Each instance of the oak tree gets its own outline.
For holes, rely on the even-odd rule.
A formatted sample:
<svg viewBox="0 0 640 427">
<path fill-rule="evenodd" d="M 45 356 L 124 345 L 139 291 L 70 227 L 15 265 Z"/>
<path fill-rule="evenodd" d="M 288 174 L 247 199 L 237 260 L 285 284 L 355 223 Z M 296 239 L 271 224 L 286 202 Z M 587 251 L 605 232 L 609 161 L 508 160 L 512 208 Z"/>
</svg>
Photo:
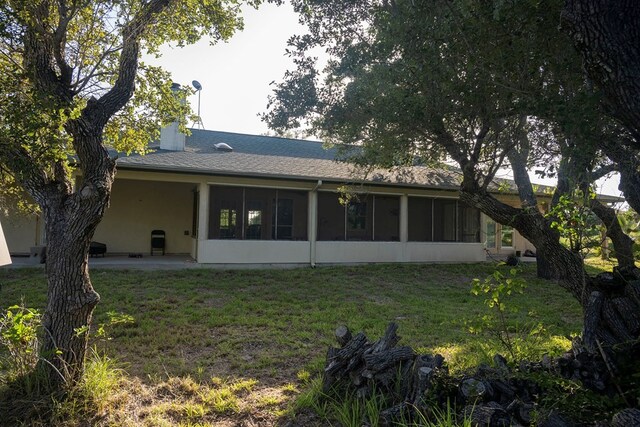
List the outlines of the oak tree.
<svg viewBox="0 0 640 427">
<path fill-rule="evenodd" d="M 564 191 L 607 170 L 596 161 L 597 141 L 612 125 L 600 109 L 600 98 L 583 79 L 581 62 L 568 36 L 557 29 L 562 3 L 537 1 L 518 2 L 454 0 L 390 1 L 293 1 L 310 33 L 291 38 L 291 52 L 297 64 L 277 87 L 265 119 L 275 129 L 288 129 L 306 123 L 326 140 L 362 146 L 356 162 L 391 167 L 409 164 L 418 159 L 424 163 L 448 160 L 456 162 L 461 170 L 460 200 L 478 208 L 499 223 L 512 226 L 538 248 L 538 271 L 556 279 L 588 310 L 598 286 L 586 274 L 581 256 L 562 245 L 553 219 L 540 212 L 538 200 L 527 169 L 550 161 L 541 148 L 554 146 L 559 156 L 573 152 L 561 146 L 594 146 L 593 156 L 582 156 L 580 168 L 570 168 L 572 162 L 559 163 L 563 174 L 582 178 L 558 189 Z M 612 344 L 639 332 L 617 327 L 637 315 L 637 301 L 627 299 L 625 309 L 615 313 L 607 299 L 607 312 L 597 311 L 589 331 L 587 345 L 594 351 L 597 340 Z M 507 164 L 512 169 L 521 207 L 507 205 L 494 195 L 496 173 Z M 326 65 L 320 70 L 313 55 L 319 47 L 330 55 Z"/>
<path fill-rule="evenodd" d="M 185 116 L 185 108 L 171 93 L 170 76 L 160 68 L 147 65 L 140 60 L 144 54 L 157 55 L 162 44 L 172 42 L 178 45 L 195 42 L 206 35 L 213 42 L 229 38 L 242 24 L 239 15 L 239 3 L 235 0 L 100 0 L 7 0 L 0 5 L 0 172 L 5 186 L 20 185 L 37 204 L 45 221 L 47 248 L 46 274 L 48 285 L 47 303 L 43 321 L 43 364 L 54 384 L 72 383 L 81 377 L 87 345 L 87 332 L 94 309 L 100 298 L 92 286 L 88 268 L 88 248 L 95 230 L 108 206 L 116 169 L 115 152 L 144 152 L 146 144 L 158 136 L 160 124 L 178 115 Z"/>
</svg>

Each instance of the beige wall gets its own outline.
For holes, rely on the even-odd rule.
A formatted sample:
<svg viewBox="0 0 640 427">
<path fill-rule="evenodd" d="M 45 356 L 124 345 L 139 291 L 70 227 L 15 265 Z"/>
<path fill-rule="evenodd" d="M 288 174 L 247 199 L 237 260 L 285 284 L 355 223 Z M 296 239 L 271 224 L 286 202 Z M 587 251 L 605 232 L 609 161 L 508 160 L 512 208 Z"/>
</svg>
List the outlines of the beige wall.
<svg viewBox="0 0 640 427">
<path fill-rule="evenodd" d="M 286 241 L 264 240 L 207 240 L 199 242 L 198 255 L 198 263 L 204 263 L 227 264 L 277 264 L 281 263 L 286 264 L 308 264 L 310 261 L 310 243 L 306 241 Z"/>
<path fill-rule="evenodd" d="M 35 214 L 29 215 L 14 211 L 9 211 L 8 217 L 0 213 L 0 218 L 9 252 L 14 255 L 20 255 L 29 254 L 31 247 L 41 244 L 41 222 Z"/>
<path fill-rule="evenodd" d="M 316 255 L 317 264 L 328 263 L 397 262 L 480 262 L 486 259 L 482 243 L 419 242 L 353 242 L 343 241 L 341 242 L 317 242 Z"/>
<path fill-rule="evenodd" d="M 221 240 L 200 241 L 198 262 L 203 263 L 228 264 L 238 264 L 242 263 L 253 264 L 318 264 L 396 262 L 478 262 L 486 260 L 482 243 L 384 242 L 359 242 L 339 241 L 335 242 L 321 241 L 316 242 Z M 315 251 L 311 251 L 315 244 Z M 315 255 L 315 260 L 310 259 Z"/>
<path fill-rule="evenodd" d="M 151 230 L 160 229 L 166 231 L 166 253 L 177 253 L 184 254 L 192 252 L 192 238 L 190 234 L 192 226 L 193 196 L 195 184 L 170 182 L 145 181 L 126 179 L 115 179 L 112 191 L 111 203 L 92 240 L 107 244 L 107 253 L 136 253 L 149 254 Z"/>
</svg>

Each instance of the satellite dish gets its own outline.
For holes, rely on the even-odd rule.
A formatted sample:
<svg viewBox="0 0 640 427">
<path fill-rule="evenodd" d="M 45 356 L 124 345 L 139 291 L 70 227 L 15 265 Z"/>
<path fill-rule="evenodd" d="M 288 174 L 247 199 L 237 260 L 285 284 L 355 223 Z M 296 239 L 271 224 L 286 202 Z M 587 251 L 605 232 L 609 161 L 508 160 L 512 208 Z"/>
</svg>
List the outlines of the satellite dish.
<svg viewBox="0 0 640 427">
<path fill-rule="evenodd" d="M 192 82 L 192 86 L 198 91 L 200 91 L 202 89 L 202 85 L 196 80 L 193 80 Z"/>
</svg>

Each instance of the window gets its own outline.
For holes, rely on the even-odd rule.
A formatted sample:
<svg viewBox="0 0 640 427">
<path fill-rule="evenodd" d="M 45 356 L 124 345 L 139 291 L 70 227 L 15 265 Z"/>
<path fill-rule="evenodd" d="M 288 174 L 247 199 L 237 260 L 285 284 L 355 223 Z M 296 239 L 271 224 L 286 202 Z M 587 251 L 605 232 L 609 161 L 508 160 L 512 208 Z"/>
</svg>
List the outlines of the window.
<svg viewBox="0 0 640 427">
<path fill-rule="evenodd" d="M 347 205 L 347 230 L 350 231 L 356 230 L 357 231 L 366 229 L 367 205 L 366 203 L 356 202 L 352 202 Z"/>
<path fill-rule="evenodd" d="M 486 248 L 491 249 L 496 249 L 497 239 L 496 240 L 497 232 L 497 226 L 496 222 L 489 218 L 486 218 L 485 223 L 485 244 Z"/>
<path fill-rule="evenodd" d="M 262 233 L 262 210 L 247 210 L 247 220 L 246 222 L 247 226 L 245 232 L 245 239 L 261 239 Z"/>
<path fill-rule="evenodd" d="M 509 226 L 499 224 L 490 218 L 485 216 L 484 221 L 485 245 L 487 249 L 497 250 L 504 249 L 512 249 L 514 244 L 514 229 Z"/>
<path fill-rule="evenodd" d="M 276 213 L 277 227 L 274 225 L 276 233 L 271 237 L 277 240 L 308 240 L 307 230 L 308 224 L 308 206 L 309 200 L 307 191 L 285 190 L 277 190 L 277 196 Z"/>
<path fill-rule="evenodd" d="M 448 199 L 434 199 L 433 202 L 434 241 L 439 242 L 456 242 L 456 209 L 457 201 Z"/>
<path fill-rule="evenodd" d="M 251 188 L 244 188 L 244 195 L 245 217 L 244 239 L 259 240 L 270 239 L 271 233 L 271 223 L 270 218 L 275 212 L 275 207 L 272 201 L 277 198 L 277 192 L 273 189 Z"/>
<path fill-rule="evenodd" d="M 223 186 L 211 186 L 210 193 L 210 206 L 209 239 L 283 240 L 307 240 L 307 228 L 308 196 L 306 191 L 282 190 L 259 188 L 250 188 Z"/>
<path fill-rule="evenodd" d="M 424 242 L 433 241 L 432 226 L 432 204 L 433 200 L 429 198 L 419 197 L 408 197 L 408 241 L 422 241 Z"/>
<path fill-rule="evenodd" d="M 237 215 L 242 212 L 244 192 L 242 188 L 234 187 L 212 186 L 210 190 L 209 234 L 208 239 L 242 239 L 242 216 Z"/>
<path fill-rule="evenodd" d="M 513 247 L 513 228 L 510 226 L 502 225 L 501 228 L 501 246 L 502 248 L 509 247 Z"/>
<path fill-rule="evenodd" d="M 377 240 L 384 241 L 399 241 L 399 212 L 400 200 L 398 196 L 359 195 L 346 206 L 340 203 L 338 194 L 327 192 L 318 192 L 318 240 L 342 240 L 365 241 Z"/>
<path fill-rule="evenodd" d="M 459 220 L 458 241 L 463 242 L 480 242 L 480 212 L 477 208 L 469 206 L 461 202 L 458 202 Z"/>
<path fill-rule="evenodd" d="M 220 238 L 225 239 L 231 239 L 235 238 L 235 232 L 237 224 L 237 215 L 235 209 L 220 209 L 220 215 L 219 224 L 220 222 L 219 234 Z"/>
<path fill-rule="evenodd" d="M 345 207 L 340 203 L 338 194 L 329 192 L 319 192 L 317 196 L 318 203 L 317 228 L 317 239 L 322 241 L 345 240 Z"/>
<path fill-rule="evenodd" d="M 273 203 L 277 204 L 276 215 L 272 215 L 272 239 L 277 240 L 291 240 L 293 237 L 293 199 L 279 199 Z"/>
<path fill-rule="evenodd" d="M 379 241 L 399 241 L 399 222 L 400 198 L 391 196 L 380 196 L 376 195 L 374 198 L 374 240 Z"/>
<path fill-rule="evenodd" d="M 373 236 L 372 232 L 373 228 L 373 210 L 374 200 L 373 196 L 359 196 L 358 200 L 352 200 L 346 207 L 346 239 L 360 241 L 364 240 L 368 241 L 373 240 Z"/>
</svg>

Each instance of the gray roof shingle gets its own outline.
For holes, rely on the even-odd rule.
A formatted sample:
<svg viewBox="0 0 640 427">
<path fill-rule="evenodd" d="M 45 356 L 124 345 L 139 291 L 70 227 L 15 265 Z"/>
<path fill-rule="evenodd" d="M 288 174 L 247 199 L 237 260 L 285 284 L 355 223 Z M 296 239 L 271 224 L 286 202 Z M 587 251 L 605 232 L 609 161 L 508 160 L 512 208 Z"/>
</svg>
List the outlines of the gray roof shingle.
<svg viewBox="0 0 640 427">
<path fill-rule="evenodd" d="M 159 149 L 157 145 L 151 147 L 154 151 L 143 156 L 136 154 L 117 158 L 117 166 L 122 169 L 138 169 L 206 174 L 213 175 L 236 175 L 250 177 L 270 177 L 290 179 L 319 180 L 342 182 L 364 182 L 374 184 L 417 186 L 438 189 L 459 189 L 460 173 L 453 168 L 432 168 L 421 166 L 398 168 L 392 171 L 378 169 L 370 172 L 366 175 L 351 164 L 335 160 L 338 154 L 335 148 L 326 148 L 319 142 L 284 138 L 192 129 L 187 139 L 184 151 L 172 151 Z M 231 146 L 234 151 L 228 152 L 216 150 L 214 144 L 223 142 Z"/>
</svg>

